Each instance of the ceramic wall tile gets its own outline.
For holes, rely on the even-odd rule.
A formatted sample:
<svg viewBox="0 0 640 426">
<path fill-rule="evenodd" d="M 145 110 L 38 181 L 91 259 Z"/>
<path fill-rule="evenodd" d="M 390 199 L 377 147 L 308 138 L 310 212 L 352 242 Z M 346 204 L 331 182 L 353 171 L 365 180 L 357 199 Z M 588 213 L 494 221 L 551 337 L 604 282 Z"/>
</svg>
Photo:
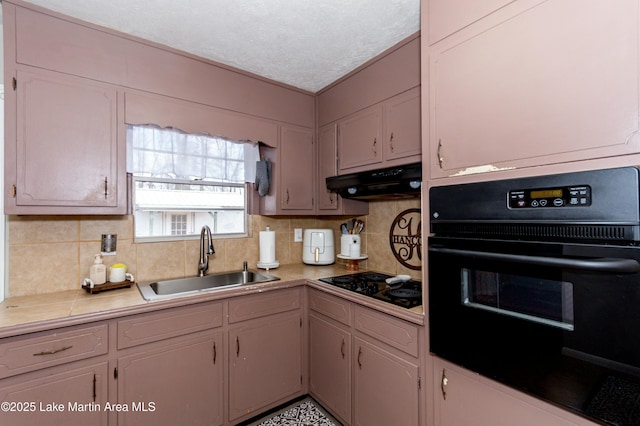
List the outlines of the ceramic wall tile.
<svg viewBox="0 0 640 426">
<path fill-rule="evenodd" d="M 133 216 L 129 215 L 126 216 L 113 216 L 115 217 L 102 216 L 98 218 L 88 217 L 83 217 L 80 221 L 80 241 L 100 241 L 102 234 L 117 234 L 117 244 L 124 240 L 133 240 Z"/>
<path fill-rule="evenodd" d="M 79 280 L 79 256 L 78 245 L 74 243 L 63 243 L 55 244 L 18 245 L 11 245 L 9 252 L 9 296 L 18 296 L 57 292 L 67 290 L 78 289 L 81 284 Z"/>
<path fill-rule="evenodd" d="M 9 296 L 47 293 L 78 288 L 93 262 L 93 255 L 100 251 L 100 241 L 102 233 L 114 233 L 119 236 L 116 256 L 104 256 L 104 263 L 108 266 L 117 262 L 125 263 L 138 281 L 146 281 L 196 275 L 199 257 L 199 243 L 198 239 L 175 242 L 135 243 L 132 236 L 134 227 L 132 216 L 108 217 L 44 217 L 10 216 L 9 221 L 8 244 Z M 244 260 L 254 269 L 259 259 L 259 232 L 268 226 L 276 232 L 276 258 L 282 264 L 302 264 L 302 242 L 294 242 L 294 229 L 332 229 L 334 233 L 334 246 L 336 255 L 340 252 L 340 225 L 354 216 L 308 217 L 304 216 L 272 217 L 254 215 L 249 217 L 249 232 L 246 238 L 213 239 L 216 253 L 210 256 L 208 273 L 240 269 Z M 408 274 L 415 278 L 421 278 L 421 271 L 414 271 L 404 267 L 395 259 L 389 245 L 388 236 L 391 224 L 398 213 L 409 208 L 420 208 L 420 200 L 370 202 L 370 215 L 357 217 L 365 222 L 365 229 L 361 236 L 362 252 L 369 256 L 369 260 L 360 262 L 360 267 L 395 274 L 399 273 Z M 42 267 L 34 268 L 34 253 L 41 258 Z M 49 271 L 60 270 L 64 271 L 51 277 Z M 342 260 L 337 259 L 337 264 L 345 264 Z"/>
<path fill-rule="evenodd" d="M 181 241 L 179 242 L 164 242 L 137 244 L 137 272 L 139 281 L 147 281 L 179 277 L 185 275 L 185 243 Z"/>
<path fill-rule="evenodd" d="M 50 243 L 70 242 L 78 240 L 79 226 L 79 220 L 74 218 L 61 217 L 29 216 L 9 216 L 8 225 L 8 237 L 11 244 L 27 244 Z"/>
</svg>

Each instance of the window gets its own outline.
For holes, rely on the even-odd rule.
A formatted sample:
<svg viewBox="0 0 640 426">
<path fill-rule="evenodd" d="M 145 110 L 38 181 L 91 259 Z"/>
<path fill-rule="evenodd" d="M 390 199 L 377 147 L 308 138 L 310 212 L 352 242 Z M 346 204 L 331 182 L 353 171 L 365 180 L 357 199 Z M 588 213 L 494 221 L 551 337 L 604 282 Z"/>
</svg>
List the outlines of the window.
<svg viewBox="0 0 640 426">
<path fill-rule="evenodd" d="M 187 235 L 187 214 L 173 214 L 171 217 L 171 235 Z"/>
<path fill-rule="evenodd" d="M 162 129 L 150 126 L 127 126 L 127 169 L 133 176 L 133 210 L 136 239 L 148 239 L 159 240 L 182 239 L 199 236 L 202 225 L 208 225 L 214 234 L 234 235 L 246 235 L 246 206 L 245 151 L 258 148 L 254 145 L 239 143 L 216 137 L 188 134 L 172 129 Z"/>
</svg>

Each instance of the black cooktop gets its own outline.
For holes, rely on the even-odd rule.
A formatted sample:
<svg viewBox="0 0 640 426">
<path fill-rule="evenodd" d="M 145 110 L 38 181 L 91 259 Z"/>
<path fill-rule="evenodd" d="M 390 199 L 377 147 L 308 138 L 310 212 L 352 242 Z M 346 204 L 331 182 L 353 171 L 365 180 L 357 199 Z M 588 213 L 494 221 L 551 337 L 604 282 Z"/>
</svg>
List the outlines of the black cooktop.
<svg viewBox="0 0 640 426">
<path fill-rule="evenodd" d="M 375 272 L 361 272 L 359 273 L 343 275 L 325 278 L 321 278 L 320 281 L 351 291 L 361 294 L 399 306 L 409 308 L 413 308 L 422 304 L 422 283 L 419 281 L 411 280 L 389 286 L 385 280 L 394 276 Z"/>
</svg>

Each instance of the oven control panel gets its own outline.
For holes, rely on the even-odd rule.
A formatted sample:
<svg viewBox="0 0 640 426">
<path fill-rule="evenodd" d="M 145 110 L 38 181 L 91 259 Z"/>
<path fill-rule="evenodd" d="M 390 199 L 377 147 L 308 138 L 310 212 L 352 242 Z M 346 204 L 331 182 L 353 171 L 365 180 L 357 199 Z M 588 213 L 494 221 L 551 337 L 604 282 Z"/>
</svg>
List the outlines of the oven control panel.
<svg viewBox="0 0 640 426">
<path fill-rule="evenodd" d="M 509 208 L 513 209 L 530 208 L 547 208 L 570 207 L 582 207 L 591 205 L 591 187 L 587 185 L 572 186 L 549 188 L 523 189 L 509 191 L 507 200 Z"/>
</svg>

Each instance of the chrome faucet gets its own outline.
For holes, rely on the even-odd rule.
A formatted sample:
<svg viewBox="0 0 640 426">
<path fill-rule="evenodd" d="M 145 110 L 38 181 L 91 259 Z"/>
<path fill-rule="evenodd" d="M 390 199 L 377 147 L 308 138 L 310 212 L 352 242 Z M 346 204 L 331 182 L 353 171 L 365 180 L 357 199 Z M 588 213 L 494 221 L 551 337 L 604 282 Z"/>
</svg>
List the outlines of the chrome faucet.
<svg viewBox="0 0 640 426">
<path fill-rule="evenodd" d="M 199 272 L 199 276 L 202 277 L 205 275 L 208 269 L 209 255 L 214 254 L 215 252 L 213 244 L 211 231 L 208 225 L 204 225 L 201 230 L 200 237 L 200 245 Z"/>
</svg>

